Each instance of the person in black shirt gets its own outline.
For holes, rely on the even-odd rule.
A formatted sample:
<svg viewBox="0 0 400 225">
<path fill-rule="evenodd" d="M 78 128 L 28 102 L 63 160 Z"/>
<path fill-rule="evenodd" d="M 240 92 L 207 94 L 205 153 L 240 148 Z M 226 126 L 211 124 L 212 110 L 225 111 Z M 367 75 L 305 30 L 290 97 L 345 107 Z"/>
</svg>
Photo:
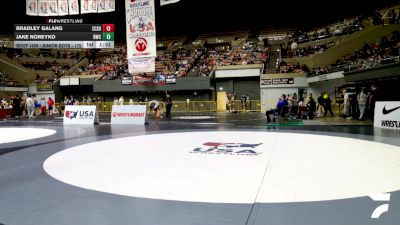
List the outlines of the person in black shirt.
<svg viewBox="0 0 400 225">
<path fill-rule="evenodd" d="M 324 112 L 323 110 L 324 104 L 324 97 L 323 93 L 320 93 L 320 95 L 317 99 L 318 104 L 317 108 L 317 112 L 318 116 L 322 116 Z"/>
<path fill-rule="evenodd" d="M 20 118 L 21 114 L 22 114 L 21 111 L 21 104 L 22 100 L 20 99 L 18 95 L 17 96 L 16 94 L 15 99 L 13 99 L 13 108 L 15 111 L 15 116 L 16 118 Z"/>
<path fill-rule="evenodd" d="M 368 112 L 370 119 L 374 120 L 375 106 L 376 102 L 378 101 L 382 101 L 382 95 L 381 91 L 376 85 L 372 85 L 371 88 L 370 97 L 368 103 Z"/>
<path fill-rule="evenodd" d="M 165 99 L 166 109 L 166 118 L 171 118 L 172 101 L 172 99 L 170 95 L 168 94 L 167 94 Z"/>
<path fill-rule="evenodd" d="M 329 112 L 331 116 L 335 116 L 334 115 L 332 111 L 332 102 L 328 94 L 326 93 L 323 98 L 324 98 L 324 112 L 325 110 L 324 116 L 328 115 L 327 114 L 327 112 Z"/>
<path fill-rule="evenodd" d="M 312 94 L 310 92 L 308 99 L 309 97 L 307 105 L 308 113 L 308 117 L 309 119 L 313 119 L 314 118 L 314 114 L 316 109 L 316 103 L 314 99 Z"/>
</svg>

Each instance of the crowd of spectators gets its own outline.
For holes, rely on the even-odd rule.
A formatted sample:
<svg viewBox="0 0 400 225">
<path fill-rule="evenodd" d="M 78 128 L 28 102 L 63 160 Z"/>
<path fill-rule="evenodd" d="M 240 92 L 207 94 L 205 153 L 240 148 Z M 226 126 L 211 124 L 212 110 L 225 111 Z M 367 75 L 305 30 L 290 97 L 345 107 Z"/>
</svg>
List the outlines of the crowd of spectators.
<svg viewBox="0 0 400 225">
<path fill-rule="evenodd" d="M 356 32 L 361 31 L 365 26 L 367 24 L 379 25 L 384 24 L 396 24 L 400 23 L 399 13 L 399 9 L 390 9 L 390 10 L 379 12 L 381 11 L 377 11 L 370 17 L 359 17 L 336 24 L 319 29 L 308 32 L 304 32 L 300 31 L 296 32 L 286 45 L 282 47 L 282 57 L 287 58 L 296 57 L 300 57 L 309 56 L 315 54 L 320 54 L 324 51 L 331 47 L 336 45 L 341 42 L 341 38 L 333 38 L 335 37 L 352 34 Z M 315 41 L 324 39 L 330 38 L 334 39 L 328 43 L 320 44 L 315 44 Z M 302 43 L 309 43 L 309 45 L 301 48 L 297 48 L 297 45 Z"/>
<path fill-rule="evenodd" d="M 309 56 L 315 54 L 321 54 L 326 50 L 329 48 L 334 46 L 341 42 L 339 41 L 341 40 L 335 40 L 328 43 L 322 44 L 314 44 L 307 46 L 303 48 L 292 48 L 296 45 L 292 43 L 292 45 L 291 46 L 286 48 L 282 48 L 282 57 L 287 58 L 298 57 L 302 57 Z"/>
<path fill-rule="evenodd" d="M 128 73 L 128 66 L 126 56 L 126 50 L 122 50 L 105 56 L 98 57 L 93 60 L 90 60 L 88 65 L 82 67 L 77 70 L 76 75 L 103 75 L 102 79 L 108 80 L 112 80 L 117 79 L 123 76 Z"/>
<path fill-rule="evenodd" d="M 51 52 L 46 52 L 48 51 L 37 53 L 26 53 L 19 55 L 14 56 L 24 67 L 29 68 L 36 71 L 42 71 L 53 72 L 49 75 L 41 76 L 38 72 L 35 79 L 35 83 L 43 83 L 52 82 L 65 75 L 66 72 L 75 64 L 79 61 L 82 54 L 78 51 L 73 51 L 75 52 L 65 50 L 64 52 L 58 51 L 54 54 Z M 57 59 L 68 59 L 72 61 L 69 62 L 58 62 Z M 50 59 L 56 59 L 51 61 Z"/>
<path fill-rule="evenodd" d="M 24 52 L 20 53 L 14 52 L 14 58 L 16 59 L 29 58 L 37 58 L 44 59 L 48 58 L 63 59 L 72 59 L 79 60 L 82 54 L 87 54 L 81 51 L 75 51 L 63 50 L 62 53 L 59 49 L 56 53 L 50 51 L 30 52 Z"/>
<path fill-rule="evenodd" d="M 189 72 L 193 67 L 196 61 L 201 57 L 203 53 L 203 49 L 188 50 L 190 49 L 181 48 L 175 51 L 168 51 L 170 50 L 165 51 L 163 55 L 158 56 L 156 59 L 156 73 L 160 73 L 166 75 L 170 75 L 174 74 L 180 77 L 186 77 Z"/>
<path fill-rule="evenodd" d="M 277 71 L 277 73 L 300 73 L 307 70 L 305 65 L 303 65 L 303 66 L 298 63 L 296 64 L 291 64 L 284 61 L 281 61 Z"/>
<path fill-rule="evenodd" d="M 156 58 L 156 75 L 175 75 L 178 77 L 186 77 L 191 72 L 192 76 L 208 76 L 215 66 L 242 65 L 264 63 L 269 59 L 269 48 L 261 49 L 251 45 L 244 45 L 233 49 L 229 47 L 208 49 L 205 47 L 202 48 L 198 47 L 193 50 L 189 46 L 180 48 L 177 50 L 166 50 Z M 95 62 L 79 69 L 78 74 L 85 75 L 85 74 L 94 75 L 103 75 L 102 79 L 107 80 L 122 79 L 120 78 L 130 76 L 128 70 L 128 66 L 126 58 L 126 50 L 110 55 L 97 58 Z"/>
<path fill-rule="evenodd" d="M 245 44 L 242 46 L 240 46 L 233 49 L 232 50 L 230 46 L 210 49 L 204 49 L 204 53 L 199 59 L 194 68 L 197 70 L 197 76 L 208 76 L 216 66 L 246 65 L 253 64 L 262 64 L 267 62 L 269 58 L 269 49 L 267 48 L 262 49 L 249 44 Z"/>
<path fill-rule="evenodd" d="M 362 48 L 357 50 L 351 54 L 344 56 L 333 64 L 329 66 L 325 67 L 317 67 L 308 72 L 308 76 L 313 76 L 340 71 L 356 70 L 360 70 L 372 68 L 382 65 L 387 64 L 398 62 L 398 58 L 400 54 L 400 34 L 397 30 L 391 34 L 391 37 L 382 37 L 380 40 L 373 44 L 367 44 L 366 42 Z"/>
<path fill-rule="evenodd" d="M 14 79 L 7 74 L 2 72 L 0 72 L 0 86 L 13 87 L 17 87 L 21 85 Z"/>
<path fill-rule="evenodd" d="M 185 77 L 190 70 L 193 66 L 195 61 L 203 54 L 201 50 L 190 50 L 183 48 L 173 51 L 166 51 L 161 55 L 156 58 L 156 74 L 171 75 L 173 74 L 179 77 Z M 128 69 L 128 63 L 126 57 L 126 49 L 117 53 L 97 58 L 95 62 L 81 68 L 78 73 L 82 75 L 86 74 L 93 75 L 103 75 L 102 80 L 109 80 L 120 79 L 124 77 L 130 76 Z"/>
</svg>

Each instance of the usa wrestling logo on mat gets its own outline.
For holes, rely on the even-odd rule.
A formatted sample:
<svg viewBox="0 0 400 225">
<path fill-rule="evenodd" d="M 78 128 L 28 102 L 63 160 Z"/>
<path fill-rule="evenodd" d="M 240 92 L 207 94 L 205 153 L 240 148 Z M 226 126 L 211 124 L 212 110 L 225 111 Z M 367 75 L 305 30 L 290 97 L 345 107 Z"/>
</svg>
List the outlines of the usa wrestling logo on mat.
<svg viewBox="0 0 400 225">
<path fill-rule="evenodd" d="M 208 143 L 204 143 L 202 147 L 197 148 L 193 149 L 190 153 L 197 154 L 210 154 L 229 155 L 250 156 L 256 156 L 263 153 L 261 153 L 256 151 L 258 146 L 262 145 L 262 143 L 255 144 L 235 143 L 228 143 L 210 142 L 206 142 Z"/>
</svg>

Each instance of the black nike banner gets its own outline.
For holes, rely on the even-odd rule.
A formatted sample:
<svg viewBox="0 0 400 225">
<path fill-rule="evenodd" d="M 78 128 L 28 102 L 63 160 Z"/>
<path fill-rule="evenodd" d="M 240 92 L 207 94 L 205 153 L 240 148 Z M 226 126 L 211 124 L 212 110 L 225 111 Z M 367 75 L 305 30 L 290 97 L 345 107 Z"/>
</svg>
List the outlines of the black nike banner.
<svg viewBox="0 0 400 225">
<path fill-rule="evenodd" d="M 398 102 L 376 102 L 375 111 L 374 123 L 374 127 L 393 129 L 400 129 L 400 101 Z"/>
</svg>

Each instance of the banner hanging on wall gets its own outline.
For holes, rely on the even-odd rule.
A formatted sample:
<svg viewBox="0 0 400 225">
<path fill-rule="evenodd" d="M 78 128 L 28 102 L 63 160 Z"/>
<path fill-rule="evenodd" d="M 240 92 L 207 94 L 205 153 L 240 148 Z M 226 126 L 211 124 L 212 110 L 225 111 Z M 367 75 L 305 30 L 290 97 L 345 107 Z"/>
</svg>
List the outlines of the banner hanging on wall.
<svg viewBox="0 0 400 225">
<path fill-rule="evenodd" d="M 58 1 L 56 0 L 49 0 L 49 11 L 48 15 L 51 16 L 57 16 L 59 15 L 58 10 Z"/>
<path fill-rule="evenodd" d="M 27 0 L 26 3 L 26 14 L 30 16 L 37 16 L 38 14 L 38 0 Z"/>
<path fill-rule="evenodd" d="M 156 53 L 156 39 L 155 16 L 154 0 L 135 0 L 137 1 L 125 0 L 126 14 L 127 43 L 127 56 L 129 63 L 128 65 L 130 73 L 136 74 L 147 73 L 155 73 L 155 64 L 153 67 L 153 61 L 155 61 Z"/>
<path fill-rule="evenodd" d="M 58 0 L 58 15 L 60 16 L 64 16 L 69 14 L 68 7 L 68 0 Z"/>
<path fill-rule="evenodd" d="M 39 0 L 38 3 L 38 15 L 41 16 L 49 16 L 49 1 L 47 0 Z"/>
<path fill-rule="evenodd" d="M 79 7 L 78 0 L 68 0 L 69 6 L 69 15 L 78 15 L 79 13 Z"/>
<path fill-rule="evenodd" d="M 114 12 L 115 8 L 116 0 L 26 0 L 26 14 L 30 16 L 57 16 L 74 15 L 92 13 L 99 13 Z"/>
</svg>

